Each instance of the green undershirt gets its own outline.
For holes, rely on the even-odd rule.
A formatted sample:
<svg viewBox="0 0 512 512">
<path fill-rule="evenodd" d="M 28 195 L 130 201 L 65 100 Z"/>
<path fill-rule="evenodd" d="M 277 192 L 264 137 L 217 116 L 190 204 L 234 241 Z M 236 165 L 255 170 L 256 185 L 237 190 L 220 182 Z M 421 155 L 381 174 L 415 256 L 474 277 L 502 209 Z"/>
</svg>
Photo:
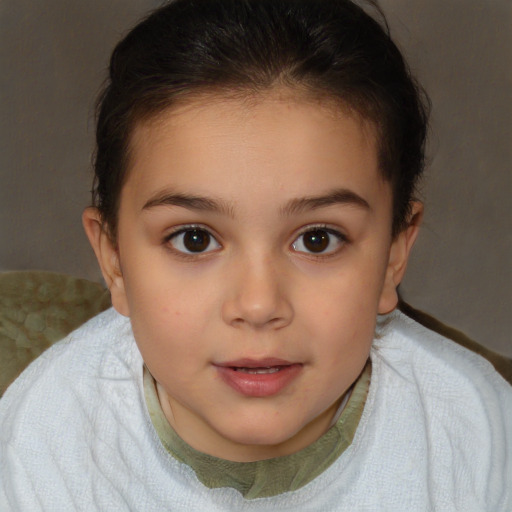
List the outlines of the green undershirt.
<svg viewBox="0 0 512 512">
<path fill-rule="evenodd" d="M 247 499 L 251 499 L 274 496 L 286 492 L 296 490 L 310 482 L 328 468 L 343 452 L 351 443 L 360 420 L 367 396 L 371 374 L 371 364 L 369 360 L 353 387 L 351 395 L 337 422 L 322 436 L 315 442 L 294 454 L 253 462 L 233 462 L 199 452 L 183 441 L 169 424 L 160 405 L 154 380 L 148 370 L 144 368 L 144 389 L 146 401 L 152 423 L 164 447 L 175 459 L 186 464 L 194 470 L 199 480 L 208 488 L 230 487 L 236 489 Z"/>
</svg>

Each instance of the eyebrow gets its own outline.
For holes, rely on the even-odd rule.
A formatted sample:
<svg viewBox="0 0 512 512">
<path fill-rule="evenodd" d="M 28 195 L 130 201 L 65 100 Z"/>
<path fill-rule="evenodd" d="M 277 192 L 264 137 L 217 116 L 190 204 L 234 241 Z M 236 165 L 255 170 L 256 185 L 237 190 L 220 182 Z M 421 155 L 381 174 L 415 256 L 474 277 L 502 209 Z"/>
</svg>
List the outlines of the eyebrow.
<svg viewBox="0 0 512 512">
<path fill-rule="evenodd" d="M 162 192 L 157 194 L 146 202 L 141 210 L 146 210 L 160 206 L 176 206 L 185 208 L 192 210 L 206 211 L 223 214 L 232 217 L 234 216 L 234 210 L 231 204 L 224 201 L 212 198 L 179 193 L 174 193 Z"/>
<path fill-rule="evenodd" d="M 371 211 L 369 203 L 363 198 L 349 189 L 340 188 L 332 191 L 324 195 L 314 196 L 294 199 L 288 202 L 281 210 L 282 215 L 289 216 L 295 214 L 302 213 L 306 211 L 336 205 L 344 205 L 353 206 L 364 210 Z"/>
<path fill-rule="evenodd" d="M 340 188 L 323 195 L 292 199 L 281 209 L 280 213 L 284 216 L 289 216 L 310 210 L 337 205 L 343 205 L 354 206 L 361 209 L 371 211 L 371 208 L 368 202 L 356 193 L 348 189 Z M 225 201 L 208 197 L 179 193 L 161 192 L 149 199 L 144 205 L 142 210 L 146 210 L 160 206 L 176 206 L 185 208 L 190 210 L 207 211 L 234 217 L 234 209 L 233 205 Z"/>
</svg>

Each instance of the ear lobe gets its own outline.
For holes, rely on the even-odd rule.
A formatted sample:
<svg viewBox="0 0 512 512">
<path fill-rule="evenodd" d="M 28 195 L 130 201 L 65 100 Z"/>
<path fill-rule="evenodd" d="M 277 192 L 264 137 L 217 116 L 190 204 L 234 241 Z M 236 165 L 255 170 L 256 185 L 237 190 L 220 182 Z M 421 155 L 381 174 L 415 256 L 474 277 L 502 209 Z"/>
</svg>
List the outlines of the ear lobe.
<svg viewBox="0 0 512 512">
<path fill-rule="evenodd" d="M 417 201 L 411 202 L 411 212 L 409 224 L 403 231 L 398 234 L 392 242 L 390 249 L 389 260 L 378 308 L 378 314 L 385 314 L 390 312 L 395 309 L 398 303 L 398 297 L 397 288 L 404 276 L 410 254 L 417 237 L 423 216 L 423 204 Z"/>
<path fill-rule="evenodd" d="M 121 314 L 125 316 L 129 316 L 129 310 L 125 290 L 124 280 L 120 264 L 118 249 L 114 246 L 110 237 L 106 230 L 100 214 L 97 208 L 90 207 L 85 209 L 82 215 L 82 221 L 84 229 L 98 261 L 104 279 L 111 294 L 112 303 L 115 309 Z"/>
</svg>

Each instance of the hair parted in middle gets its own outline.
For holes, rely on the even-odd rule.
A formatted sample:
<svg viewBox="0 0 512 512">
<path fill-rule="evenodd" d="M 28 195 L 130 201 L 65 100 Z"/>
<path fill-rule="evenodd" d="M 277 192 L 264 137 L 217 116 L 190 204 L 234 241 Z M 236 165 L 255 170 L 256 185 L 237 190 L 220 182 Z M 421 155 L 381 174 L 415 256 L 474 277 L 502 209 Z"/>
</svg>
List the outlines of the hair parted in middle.
<svg viewBox="0 0 512 512">
<path fill-rule="evenodd" d="M 373 124 L 376 129 L 380 172 L 391 183 L 393 192 L 393 235 L 397 234 L 407 225 L 410 205 L 417 182 L 423 171 L 429 105 L 428 98 L 412 76 L 402 55 L 390 37 L 384 17 L 375 2 L 367 1 L 383 21 L 378 22 L 351 0 L 173 0 L 152 13 L 135 27 L 115 48 L 111 58 L 108 79 L 98 100 L 93 204 L 98 208 L 105 227 L 115 242 L 117 231 L 117 216 L 121 190 L 128 172 L 130 137 L 137 123 L 146 120 L 195 95 L 256 95 L 282 85 L 303 94 L 333 100 Z"/>
</svg>

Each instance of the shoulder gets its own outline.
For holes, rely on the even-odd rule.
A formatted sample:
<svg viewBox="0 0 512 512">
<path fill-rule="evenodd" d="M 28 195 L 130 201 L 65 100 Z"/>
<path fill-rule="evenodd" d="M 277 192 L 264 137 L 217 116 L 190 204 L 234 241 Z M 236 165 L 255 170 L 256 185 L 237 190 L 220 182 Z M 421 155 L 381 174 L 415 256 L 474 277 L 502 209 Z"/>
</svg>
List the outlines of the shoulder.
<svg viewBox="0 0 512 512">
<path fill-rule="evenodd" d="M 401 445 L 409 455 L 415 447 L 423 463 L 415 465 L 415 471 L 421 473 L 423 464 L 424 478 L 434 481 L 437 494 L 443 489 L 455 497 L 464 488 L 469 509 L 469 501 L 474 500 L 473 507 L 479 510 L 503 510 L 503 500 L 509 504 L 512 499 L 508 483 L 512 475 L 512 388 L 487 360 L 452 341 L 426 328 L 399 312 L 395 312 L 382 322 L 372 352 L 375 374 L 374 388 L 371 392 L 374 399 L 374 415 L 378 422 L 374 428 L 382 434 L 381 444 Z"/>
<path fill-rule="evenodd" d="M 111 309 L 93 318 L 46 351 L 25 369 L 18 379 L 9 387 L 0 401 L 0 420 L 3 424 L 0 439 L 5 440 L 8 435 L 12 440 L 23 432 L 50 430 L 52 425 L 63 421 L 63 417 L 74 418 L 70 425 L 77 422 L 75 418 L 87 413 L 88 408 L 101 399 L 104 387 L 100 383 L 112 378 L 127 378 L 128 374 L 136 371 L 135 362 L 141 360 L 131 333 L 129 321 Z"/>
<path fill-rule="evenodd" d="M 33 362 L 7 390 L 0 403 L 0 509 L 2 501 L 2 492 L 7 492 L 18 510 L 37 510 L 40 503 L 45 503 L 45 509 L 53 510 L 68 502 L 73 509 L 74 496 L 87 496 L 92 504 L 94 500 L 89 487 L 94 475 L 95 481 L 103 474 L 110 476 L 105 480 L 111 484 L 117 477 L 124 492 L 127 485 L 121 481 L 122 473 L 113 469 L 123 467 L 125 454 L 118 449 L 121 438 L 129 445 L 140 446 L 142 436 L 149 446 L 142 388 L 142 359 L 134 341 L 129 321 L 111 309 L 94 318 L 49 349 Z M 130 475 L 125 472 L 124 477 L 128 482 Z"/>
<path fill-rule="evenodd" d="M 427 384 L 431 380 L 437 383 L 441 380 L 465 382 L 471 387 L 477 387 L 481 386 L 485 389 L 493 389 L 500 394 L 511 395 L 512 387 L 500 376 L 491 363 L 483 357 L 440 334 L 429 329 L 399 311 L 395 312 L 381 319 L 377 329 L 378 335 L 374 345 L 375 353 L 381 356 L 394 366 L 400 369 L 410 377 L 414 376 Z"/>
<path fill-rule="evenodd" d="M 441 413 L 449 411 L 451 415 L 458 412 L 463 416 L 470 411 L 474 418 L 493 415 L 493 421 L 497 416 L 512 424 L 512 414 L 507 416 L 504 412 L 512 410 L 512 388 L 485 358 L 428 329 L 400 312 L 394 312 L 381 322 L 378 329 L 380 333 L 374 345 L 372 358 L 376 361 L 380 360 L 387 371 L 391 371 L 394 377 L 393 381 L 400 384 L 403 396 L 409 392 L 421 397 L 424 405 L 433 407 L 432 413 Z"/>
<path fill-rule="evenodd" d="M 19 378 L 9 387 L 0 403 L 9 403 L 44 383 L 48 378 L 55 379 L 71 379 L 77 382 L 93 374 L 105 364 L 105 360 L 113 351 L 121 357 L 128 356 L 131 344 L 129 320 L 116 312 L 111 308 L 93 318 L 45 351 L 23 371 Z"/>
<path fill-rule="evenodd" d="M 380 320 L 371 354 L 372 364 L 372 377 L 366 406 L 354 443 L 354 453 L 368 457 L 367 468 L 377 467 L 370 477 L 375 481 L 390 472 L 397 484 L 416 489 L 423 502 L 431 502 L 444 509 L 447 503 L 452 503 L 454 508 L 468 510 L 509 510 L 512 500 L 509 483 L 512 476 L 512 388 L 495 370 L 487 360 L 452 341 L 426 328 L 399 312 L 395 312 Z M 386 464 L 391 464 L 386 473 L 379 472 Z"/>
</svg>

